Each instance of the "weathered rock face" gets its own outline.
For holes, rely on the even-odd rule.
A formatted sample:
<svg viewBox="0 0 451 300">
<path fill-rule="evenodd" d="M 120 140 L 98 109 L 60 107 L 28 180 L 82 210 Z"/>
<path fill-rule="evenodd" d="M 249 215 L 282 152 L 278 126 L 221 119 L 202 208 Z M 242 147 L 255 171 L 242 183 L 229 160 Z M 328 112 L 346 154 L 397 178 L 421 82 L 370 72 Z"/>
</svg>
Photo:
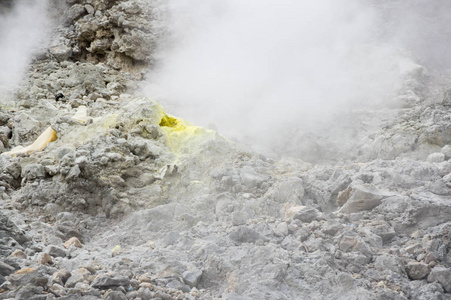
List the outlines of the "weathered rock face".
<svg viewBox="0 0 451 300">
<path fill-rule="evenodd" d="M 162 32 L 162 23 L 164 16 L 163 6 L 157 1 L 148 1 L 135 0 L 131 1 L 69 1 L 64 16 L 64 24 L 67 28 L 64 36 L 65 41 L 50 48 L 50 55 L 58 61 L 63 61 L 69 58 L 94 63 L 102 62 L 115 69 L 119 69 L 131 72 L 138 76 L 143 69 L 153 62 L 153 55 L 156 50 L 156 43 Z"/>
<path fill-rule="evenodd" d="M 421 66 L 412 66 L 403 92 L 415 94 L 406 107 L 384 112 L 366 112 L 361 115 L 362 125 L 374 120 L 387 126 L 363 127 L 369 130 L 355 131 L 355 142 L 341 146 L 334 138 L 318 141 L 318 152 L 331 156 L 316 165 L 293 158 L 276 160 L 241 149 L 216 133 L 167 114 L 157 102 L 132 93 L 143 68 L 151 64 L 164 10 L 157 1 L 66 1 L 68 6 L 59 17 L 64 27 L 56 27 L 56 43 L 48 46 L 49 57 L 32 62 L 28 77 L 12 99 L 16 107 L 0 106 L 0 152 L 5 152 L 16 146 L 29 144 L 49 126 L 57 132 L 57 140 L 49 143 L 43 151 L 14 156 L 0 155 L 0 299 L 51 299 L 50 294 L 67 299 L 212 299 L 293 299 L 305 297 L 316 299 L 450 299 L 451 241 L 451 143 L 448 132 L 450 110 L 448 92 L 431 95 L 421 89 L 428 83 L 431 90 L 442 88 L 432 77 L 425 81 Z M 423 95 L 424 101 L 416 99 L 415 95 Z M 305 147 L 303 154 L 313 153 Z"/>
<path fill-rule="evenodd" d="M 2 1 L 0 4 L 0 14 L 3 14 L 8 13 L 13 5 L 13 0 L 5 0 L 7 1 Z"/>
<path fill-rule="evenodd" d="M 9 219 L 7 215 L 0 211 L 0 256 L 4 257 L 8 256 L 16 249 L 21 249 L 24 244 L 30 240 L 30 238 L 23 231 L 18 228 L 14 222 Z M 1 274 L 5 276 L 9 274 L 7 274 Z M 8 270 L 7 266 L 5 269 Z"/>
</svg>

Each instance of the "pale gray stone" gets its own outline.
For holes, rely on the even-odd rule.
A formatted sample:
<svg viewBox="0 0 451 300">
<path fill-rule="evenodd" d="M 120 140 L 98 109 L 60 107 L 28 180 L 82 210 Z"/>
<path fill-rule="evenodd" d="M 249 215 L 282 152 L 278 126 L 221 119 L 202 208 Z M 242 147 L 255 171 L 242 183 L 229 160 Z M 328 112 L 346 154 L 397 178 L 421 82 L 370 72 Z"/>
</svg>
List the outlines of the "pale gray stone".
<svg viewBox="0 0 451 300">
<path fill-rule="evenodd" d="M 198 269 L 194 269 L 194 270 L 187 271 L 182 274 L 182 275 L 184 282 L 192 288 L 197 286 L 201 279 L 202 275 L 202 271 Z"/>
<path fill-rule="evenodd" d="M 107 274 L 103 275 L 99 275 L 95 278 L 91 284 L 92 287 L 99 288 L 109 288 L 113 287 L 120 286 L 128 287 L 130 284 L 130 279 L 124 276 L 115 276 L 113 277 Z"/>
<path fill-rule="evenodd" d="M 54 245 L 50 245 L 43 251 L 49 254 L 54 257 L 65 257 L 66 255 L 66 250 L 60 247 Z"/>
<path fill-rule="evenodd" d="M 293 219 L 297 219 L 303 221 L 301 222 L 309 223 L 315 220 L 320 216 L 319 211 L 313 208 L 305 207 L 303 207 L 303 208 L 294 214 Z"/>
<path fill-rule="evenodd" d="M 441 153 L 445 155 L 445 159 L 447 160 L 451 159 L 451 145 L 446 145 L 441 149 Z"/>
<path fill-rule="evenodd" d="M 381 204 L 383 199 L 391 196 L 391 193 L 378 189 L 371 185 L 366 184 L 364 185 L 357 185 L 352 187 L 351 195 L 349 198 L 339 211 L 341 213 L 353 213 L 363 211 L 370 210 L 377 206 Z"/>
<path fill-rule="evenodd" d="M 56 45 L 58 46 L 51 47 L 49 50 L 50 53 L 52 57 L 54 57 L 57 61 L 61 62 L 66 60 L 70 58 L 72 55 L 72 48 L 68 46 L 64 45 Z"/>
<path fill-rule="evenodd" d="M 447 293 L 451 293 L 451 269 L 449 268 L 442 267 L 436 266 L 438 267 L 433 268 L 430 273 L 427 279 L 428 282 L 439 282 Z"/>
<path fill-rule="evenodd" d="M 287 235 L 288 235 L 288 224 L 286 222 L 282 222 L 278 224 L 274 230 L 274 234 L 277 236 L 283 237 Z"/>
<path fill-rule="evenodd" d="M 424 264 L 425 263 L 413 262 L 409 262 L 406 266 L 406 270 L 409 277 L 410 278 L 414 280 L 418 280 L 427 277 L 430 271 L 428 265 Z"/>
<path fill-rule="evenodd" d="M 445 154 L 443 153 L 432 153 L 427 157 L 427 161 L 433 163 L 439 163 L 444 161 L 445 159 Z"/>
</svg>

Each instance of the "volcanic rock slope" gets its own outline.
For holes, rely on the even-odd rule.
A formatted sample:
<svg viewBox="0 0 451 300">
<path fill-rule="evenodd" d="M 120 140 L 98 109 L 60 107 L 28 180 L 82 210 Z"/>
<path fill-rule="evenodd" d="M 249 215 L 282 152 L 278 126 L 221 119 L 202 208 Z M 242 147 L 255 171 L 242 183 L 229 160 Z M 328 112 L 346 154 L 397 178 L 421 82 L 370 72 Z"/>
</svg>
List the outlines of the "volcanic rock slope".
<svg viewBox="0 0 451 300">
<path fill-rule="evenodd" d="M 294 158 L 272 159 L 245 150 L 211 130 L 198 127 L 170 115 L 155 101 L 138 95 L 136 86 L 146 68 L 152 66 L 156 42 L 164 36 L 164 8 L 156 1 L 78 0 L 52 6 L 55 23 L 53 39 L 31 64 L 27 78 L 14 96 L 2 95 L 0 110 L 0 151 L 7 152 L 16 146 L 31 144 L 49 125 L 57 132 L 57 139 L 40 152 L 0 155 L 0 299 L 384 299 L 451 299 L 451 94 L 447 89 L 448 78 L 415 64 L 405 75 L 406 83 L 399 96 L 410 100 L 401 108 L 352 112 L 354 123 L 336 126 L 355 126 L 354 136 L 348 140 L 319 139 L 315 135 L 296 137 L 299 148 L 308 158 L 308 145 L 327 156 L 320 160 L 307 162 Z M 59 92 L 65 97 L 54 100 Z"/>
</svg>

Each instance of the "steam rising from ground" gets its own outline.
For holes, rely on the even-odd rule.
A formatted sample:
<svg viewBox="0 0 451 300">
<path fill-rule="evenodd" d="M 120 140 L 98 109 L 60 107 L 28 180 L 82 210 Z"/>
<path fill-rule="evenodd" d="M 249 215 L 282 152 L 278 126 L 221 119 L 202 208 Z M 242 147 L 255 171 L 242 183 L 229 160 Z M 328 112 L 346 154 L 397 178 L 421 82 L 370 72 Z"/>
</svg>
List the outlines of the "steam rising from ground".
<svg viewBox="0 0 451 300">
<path fill-rule="evenodd" d="M 18 0 L 14 2 L 12 9 L 0 14 L 0 93 L 13 90 L 19 83 L 25 74 L 25 72 L 36 50 L 48 34 L 49 19 L 46 14 L 48 2 L 47 0 Z"/>
<path fill-rule="evenodd" d="M 446 13 L 451 6 L 445 1 L 414 1 L 407 4 L 402 1 L 378 1 L 334 0 L 307 1 L 285 0 L 280 1 L 258 0 L 239 1 L 199 0 L 193 1 L 171 0 L 170 5 L 170 35 L 161 51 L 162 55 L 159 66 L 151 76 L 146 91 L 170 108 L 169 110 L 201 125 L 214 124 L 222 134 L 230 138 L 237 138 L 266 149 L 275 143 L 284 143 L 280 139 L 291 127 L 303 132 L 314 130 L 317 122 L 327 121 L 331 114 L 352 108 L 363 108 L 396 105 L 394 96 L 402 83 L 400 75 L 400 59 L 418 60 L 431 65 L 443 65 L 443 54 L 450 41 L 440 47 L 432 48 L 426 44 L 444 36 L 442 26 L 449 23 Z"/>
</svg>

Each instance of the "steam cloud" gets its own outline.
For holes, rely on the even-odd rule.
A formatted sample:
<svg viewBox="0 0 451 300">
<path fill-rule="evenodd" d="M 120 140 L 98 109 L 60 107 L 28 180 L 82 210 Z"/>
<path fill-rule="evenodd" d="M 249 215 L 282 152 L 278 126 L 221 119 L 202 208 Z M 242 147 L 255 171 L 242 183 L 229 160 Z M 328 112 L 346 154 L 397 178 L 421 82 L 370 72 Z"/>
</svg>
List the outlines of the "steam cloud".
<svg viewBox="0 0 451 300">
<path fill-rule="evenodd" d="M 47 10 L 48 0 L 42 0 L 38 1 L 30 0 L 18 0 L 13 2 L 13 6 L 10 11 L 0 14 L 0 92 L 11 91 L 17 86 L 23 77 L 28 66 L 36 50 L 48 34 L 49 20 L 46 14 Z"/>
<path fill-rule="evenodd" d="M 145 90 L 149 95 L 155 97 L 173 112 L 203 126 L 213 123 L 223 135 L 253 144 L 256 149 L 267 149 L 278 143 L 288 127 L 305 132 L 314 129 L 316 122 L 327 120 L 332 113 L 353 108 L 382 107 L 388 105 L 396 105 L 394 96 L 401 83 L 399 62 L 403 59 L 413 60 L 430 67 L 449 66 L 451 62 L 450 56 L 445 54 L 451 44 L 448 33 L 451 3 L 444 1 L 392 1 L 323 0 L 313 1 L 227 0 L 197 0 L 193 1 L 171 0 L 169 5 L 170 21 L 170 35 L 161 51 L 162 57 Z"/>
</svg>

